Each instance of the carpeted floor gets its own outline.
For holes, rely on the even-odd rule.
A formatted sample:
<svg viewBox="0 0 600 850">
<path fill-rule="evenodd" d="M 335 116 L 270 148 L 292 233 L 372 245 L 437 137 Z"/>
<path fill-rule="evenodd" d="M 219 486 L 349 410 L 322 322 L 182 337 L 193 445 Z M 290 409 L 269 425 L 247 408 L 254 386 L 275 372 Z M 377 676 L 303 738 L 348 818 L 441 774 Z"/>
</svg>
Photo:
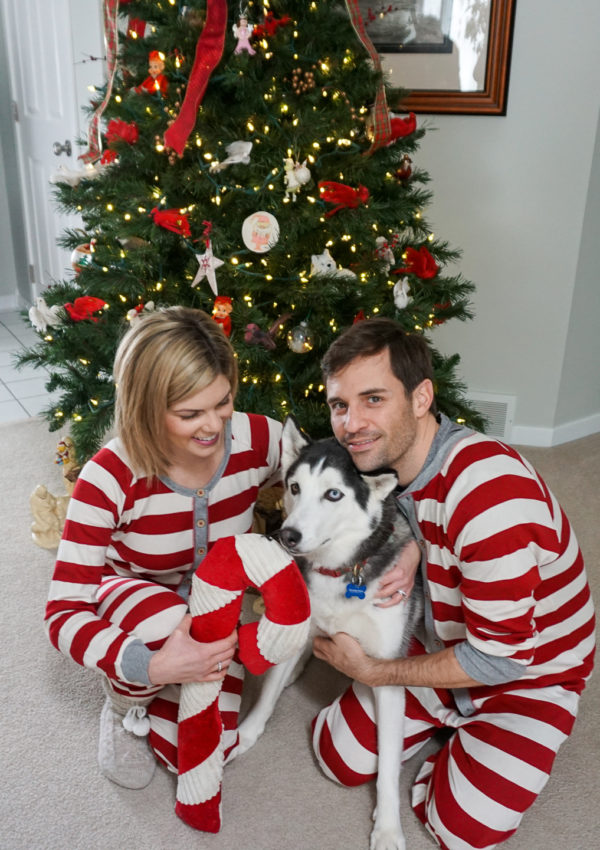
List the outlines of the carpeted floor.
<svg viewBox="0 0 600 850">
<path fill-rule="evenodd" d="M 202 850 L 367 850 L 374 788 L 343 789 L 326 779 L 316 767 L 308 746 L 308 724 L 318 708 L 339 693 L 346 680 L 314 658 L 303 678 L 285 693 L 267 731 L 253 750 L 226 768 L 223 785 L 223 828 L 216 837 L 187 828 L 174 814 L 175 778 L 160 768 L 149 787 L 141 791 L 125 791 L 102 777 L 96 766 L 97 726 L 103 698 L 97 677 L 58 654 L 47 641 L 41 624 L 54 553 L 34 545 L 30 535 L 29 494 L 41 482 L 56 494 L 64 492 L 59 468 L 52 463 L 60 434 L 49 434 L 44 422 L 34 419 L 0 427 L 0 452 L 5 495 L 3 499 L 1 573 L 2 577 L 1 638 L 2 726 L 0 744 L 0 849 L 5 850 L 122 850 L 174 850 L 191 847 Z M 597 846 L 600 823 L 600 709 L 599 703 L 600 677 L 594 677 L 584 696 L 575 732 L 559 753 L 555 770 L 542 796 L 528 813 L 517 835 L 503 845 L 506 850 L 582 850 Z M 600 434 L 555 449 L 524 449 L 557 495 L 575 526 L 586 560 L 596 600 L 600 596 L 600 440 Z M 404 769 L 401 794 L 408 850 L 430 850 L 435 846 L 409 809 L 409 788 L 422 756 L 416 756 Z"/>
</svg>

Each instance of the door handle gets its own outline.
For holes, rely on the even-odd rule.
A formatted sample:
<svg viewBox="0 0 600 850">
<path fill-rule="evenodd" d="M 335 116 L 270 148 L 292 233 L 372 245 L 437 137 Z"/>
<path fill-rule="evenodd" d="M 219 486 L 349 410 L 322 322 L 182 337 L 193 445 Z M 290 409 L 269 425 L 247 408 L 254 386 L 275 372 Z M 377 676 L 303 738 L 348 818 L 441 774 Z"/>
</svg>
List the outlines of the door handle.
<svg viewBox="0 0 600 850">
<path fill-rule="evenodd" d="M 64 152 L 69 158 L 72 153 L 72 149 L 70 140 L 66 140 L 64 144 L 62 144 L 58 141 L 53 144 L 53 151 L 56 156 L 60 156 Z"/>
</svg>

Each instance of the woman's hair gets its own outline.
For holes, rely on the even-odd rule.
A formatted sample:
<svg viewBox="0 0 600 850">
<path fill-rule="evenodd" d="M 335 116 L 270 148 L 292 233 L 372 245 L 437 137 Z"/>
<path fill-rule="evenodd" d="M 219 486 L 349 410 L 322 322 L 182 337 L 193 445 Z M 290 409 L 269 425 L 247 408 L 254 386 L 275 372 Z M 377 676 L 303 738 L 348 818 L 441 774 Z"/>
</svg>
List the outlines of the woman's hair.
<svg viewBox="0 0 600 850">
<path fill-rule="evenodd" d="M 123 336 L 116 353 L 113 372 L 116 388 L 115 423 L 116 429 L 136 473 L 151 478 L 165 473 L 170 464 L 165 424 L 167 410 L 184 399 L 205 388 L 222 374 L 229 381 L 233 397 L 237 388 L 237 364 L 232 347 L 221 326 L 205 313 L 199 310 L 175 306 L 165 308 L 140 318 Z"/>
<path fill-rule="evenodd" d="M 423 380 L 428 379 L 434 383 L 434 377 L 431 354 L 428 344 L 421 335 L 406 333 L 397 322 L 388 318 L 380 317 L 360 321 L 352 325 L 334 341 L 326 353 L 321 364 L 324 382 L 357 358 L 376 355 L 387 349 L 389 353 L 391 368 L 395 377 L 403 384 L 406 396 L 410 396 L 414 390 Z M 431 412 L 436 415 L 435 399 L 431 406 Z"/>
</svg>

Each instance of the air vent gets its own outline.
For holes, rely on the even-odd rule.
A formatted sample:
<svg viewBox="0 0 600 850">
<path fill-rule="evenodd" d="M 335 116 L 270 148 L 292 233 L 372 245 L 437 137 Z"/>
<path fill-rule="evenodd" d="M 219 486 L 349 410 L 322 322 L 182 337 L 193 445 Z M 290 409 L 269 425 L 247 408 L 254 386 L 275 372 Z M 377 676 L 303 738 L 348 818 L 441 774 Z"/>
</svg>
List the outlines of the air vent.
<svg viewBox="0 0 600 850">
<path fill-rule="evenodd" d="M 488 420 L 484 433 L 507 442 L 511 442 L 512 429 L 516 404 L 516 397 L 503 395 L 485 393 L 476 391 L 469 391 L 468 395 L 469 399 L 477 411 Z"/>
</svg>

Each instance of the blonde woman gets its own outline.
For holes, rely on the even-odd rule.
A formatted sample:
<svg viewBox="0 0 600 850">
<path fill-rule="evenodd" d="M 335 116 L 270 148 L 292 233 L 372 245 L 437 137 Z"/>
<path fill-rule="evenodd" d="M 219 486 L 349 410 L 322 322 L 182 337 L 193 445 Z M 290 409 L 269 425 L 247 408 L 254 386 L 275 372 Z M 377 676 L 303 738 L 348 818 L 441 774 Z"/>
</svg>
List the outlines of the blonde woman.
<svg viewBox="0 0 600 850">
<path fill-rule="evenodd" d="M 107 696 L 100 717 L 99 768 L 109 779 L 127 788 L 142 788 L 151 781 L 156 762 L 154 754 L 172 770 L 177 771 L 177 713 L 180 682 L 224 680 L 219 702 L 226 729 L 225 750 L 234 745 L 244 669 L 235 661 L 236 635 L 204 645 L 191 638 L 187 600 L 193 573 L 217 538 L 251 531 L 253 510 L 259 488 L 278 479 L 281 424 L 266 417 L 233 411 L 238 372 L 233 350 L 220 326 L 202 311 L 171 306 L 139 320 L 123 337 L 115 358 L 116 406 L 116 436 L 83 467 L 73 493 L 51 585 L 45 623 L 50 641 L 59 651 L 101 674 Z"/>
</svg>

